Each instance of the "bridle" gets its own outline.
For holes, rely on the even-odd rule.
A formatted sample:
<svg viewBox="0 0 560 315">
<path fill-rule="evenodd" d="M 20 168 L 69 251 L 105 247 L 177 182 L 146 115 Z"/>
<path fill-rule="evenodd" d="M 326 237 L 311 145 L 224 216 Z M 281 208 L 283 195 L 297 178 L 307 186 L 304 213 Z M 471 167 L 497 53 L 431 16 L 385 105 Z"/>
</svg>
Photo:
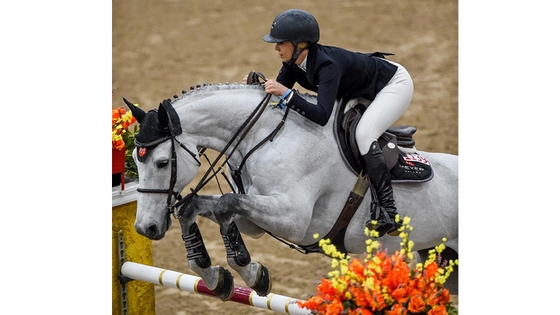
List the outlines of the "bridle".
<svg viewBox="0 0 560 315">
<path fill-rule="evenodd" d="M 260 117 L 270 100 L 272 94 L 266 94 L 259 104 L 240 127 L 216 158 L 197 185 L 188 195 L 184 197 L 177 191 L 173 191 L 177 180 L 177 155 L 175 142 L 190 154 L 200 168 L 201 163 L 196 154 L 190 150 L 176 138 L 178 135 L 172 134 L 149 143 L 141 143 L 135 140 L 136 147 L 154 147 L 168 140 L 172 140 L 171 145 L 171 175 L 168 189 L 155 189 L 137 188 L 138 193 L 163 193 L 168 195 L 166 208 L 169 214 L 173 214 L 176 219 L 180 218 L 185 210 L 189 202 L 223 167 L 229 161 L 229 156 L 226 156 L 224 161 L 217 172 L 215 169 L 217 162 L 237 140 L 231 152 L 235 151 L 237 147 L 253 126 Z M 286 106 L 286 110 L 281 121 L 275 129 L 264 139 L 255 146 L 244 158 L 240 166 L 232 175 L 239 189 L 244 193 L 241 181 L 241 169 L 244 165 L 247 158 L 258 148 L 268 141 L 272 141 L 274 137 L 284 123 L 289 110 Z M 258 82 L 258 78 L 265 78 L 261 73 L 250 73 L 249 77 L 261 84 L 265 83 Z M 203 155 L 206 148 L 201 148 L 198 153 L 198 156 Z M 172 133 L 173 128 L 170 125 L 168 129 Z M 233 191 L 235 191 L 232 184 L 228 182 Z M 175 202 L 172 201 L 175 197 Z"/>
<path fill-rule="evenodd" d="M 182 143 L 178 141 L 175 135 L 171 135 L 149 143 L 141 143 L 135 140 L 135 145 L 138 147 L 154 147 L 168 140 L 172 140 L 171 143 L 171 174 L 170 181 L 168 189 L 154 189 L 138 188 L 137 191 L 141 193 L 164 193 L 168 194 L 167 203 L 166 209 L 171 213 L 173 213 L 173 205 L 172 200 L 173 196 L 179 202 L 182 198 L 180 192 L 172 190 L 174 187 L 177 180 L 177 153 L 175 147 L 175 142 L 177 142 L 181 148 L 182 148 L 190 154 L 198 165 L 201 166 L 201 163 L 196 154 L 189 149 Z"/>
</svg>

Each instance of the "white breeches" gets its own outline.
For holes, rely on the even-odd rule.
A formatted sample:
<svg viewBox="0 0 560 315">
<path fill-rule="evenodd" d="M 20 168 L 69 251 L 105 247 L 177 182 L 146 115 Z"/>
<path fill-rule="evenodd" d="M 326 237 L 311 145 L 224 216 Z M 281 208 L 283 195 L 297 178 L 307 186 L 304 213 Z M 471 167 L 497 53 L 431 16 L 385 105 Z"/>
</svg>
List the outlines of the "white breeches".
<svg viewBox="0 0 560 315">
<path fill-rule="evenodd" d="M 364 113 L 356 128 L 356 139 L 360 154 L 365 155 L 369 150 L 372 142 L 377 140 L 385 131 L 395 123 L 408 107 L 411 101 L 414 89 L 413 82 L 407 70 L 398 63 L 391 62 L 398 66 L 398 70 L 388 83 L 376 96 Z"/>
</svg>

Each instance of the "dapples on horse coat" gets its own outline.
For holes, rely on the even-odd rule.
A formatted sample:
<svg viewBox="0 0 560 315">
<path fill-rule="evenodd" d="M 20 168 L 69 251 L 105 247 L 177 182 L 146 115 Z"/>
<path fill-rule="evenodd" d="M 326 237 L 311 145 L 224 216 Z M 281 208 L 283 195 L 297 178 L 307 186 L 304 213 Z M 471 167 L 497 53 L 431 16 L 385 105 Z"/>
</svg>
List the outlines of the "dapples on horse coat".
<svg viewBox="0 0 560 315">
<path fill-rule="evenodd" d="M 195 220 L 198 215 L 207 217 L 218 223 L 226 249 L 228 263 L 259 296 L 270 293 L 271 284 L 267 269 L 261 263 L 252 261 L 240 233 L 257 238 L 267 232 L 288 242 L 302 246 L 311 245 L 318 241 L 312 236 L 317 233 L 321 239 L 331 230 L 358 178 L 338 150 L 337 141 L 333 131 L 334 113 L 324 128 L 295 113 L 288 114 L 288 109 L 269 106 L 266 93 L 260 85 L 222 85 L 201 87 L 174 99 L 162 102 L 157 110 L 144 111 L 127 102 L 140 125 L 140 132 L 136 139 L 137 147 L 133 155 L 138 166 L 139 184 L 135 228 L 139 233 L 153 240 L 162 239 L 171 224 L 171 213 L 179 214 L 178 219 L 182 228 L 190 268 L 201 276 L 209 288 L 224 300 L 230 298 L 233 291 L 233 277 L 224 267 L 212 265 Z M 433 247 L 441 242 L 443 237 L 447 238 L 447 246 L 458 252 L 458 155 L 417 151 L 432 166 L 433 178 L 425 182 L 394 183 L 395 202 L 401 216 L 410 216 L 414 229 L 412 236 L 417 250 Z M 184 197 L 179 194 L 196 176 L 200 167 L 199 148 L 207 148 L 223 153 L 227 158 L 230 175 L 239 171 L 240 176 L 233 193 L 213 196 L 193 194 Z M 365 194 L 364 199 L 349 223 L 344 238 L 344 246 L 348 253 L 363 253 L 365 249 L 364 223 L 369 218 L 370 194 Z M 401 238 L 385 236 L 379 239 L 384 247 L 391 251 L 400 248 Z M 315 96 L 305 95 L 313 103 Z M 251 128 L 240 128 L 247 123 Z M 247 117 L 258 117 L 250 121 Z"/>
</svg>

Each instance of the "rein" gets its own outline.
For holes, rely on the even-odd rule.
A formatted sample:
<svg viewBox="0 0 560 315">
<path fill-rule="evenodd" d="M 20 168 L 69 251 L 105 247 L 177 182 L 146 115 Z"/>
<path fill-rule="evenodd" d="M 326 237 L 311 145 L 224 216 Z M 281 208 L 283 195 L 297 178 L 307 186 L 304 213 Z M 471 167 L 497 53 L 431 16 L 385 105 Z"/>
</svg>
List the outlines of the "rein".
<svg viewBox="0 0 560 315">
<path fill-rule="evenodd" d="M 176 219 L 180 218 L 185 210 L 188 203 L 217 173 L 214 169 L 218 161 L 225 153 L 237 138 L 240 136 L 241 132 L 245 131 L 235 146 L 233 147 L 232 152 L 236 151 L 235 150 L 251 128 L 258 119 L 264 110 L 271 97 L 271 94 L 266 94 L 265 96 L 245 121 L 236 132 L 216 158 L 197 185 L 186 197 L 180 200 L 172 206 L 173 214 Z M 222 170 L 225 163 L 230 159 L 227 155 L 223 164 L 219 167 L 218 171 Z"/>
<path fill-rule="evenodd" d="M 232 176 L 239 190 L 243 194 L 245 194 L 244 188 L 242 182 L 241 175 L 241 171 L 245 164 L 248 157 L 252 155 L 254 152 L 268 141 L 272 141 L 275 136 L 282 127 L 285 122 L 287 116 L 289 111 L 289 107 L 286 107 L 286 110 L 280 122 L 274 130 L 266 137 L 262 140 L 253 148 L 245 155 L 238 169 L 233 172 Z M 231 165 L 227 164 L 232 169 Z"/>
<path fill-rule="evenodd" d="M 177 135 L 173 134 L 148 144 L 135 143 L 138 145 L 145 146 L 154 146 L 171 139 L 172 141 L 171 172 L 170 184 L 168 189 L 150 189 L 138 188 L 137 191 L 141 193 L 165 193 L 168 195 L 167 202 L 167 207 L 168 213 L 172 214 L 177 219 L 182 216 L 188 204 L 197 193 L 213 178 L 221 171 L 226 163 L 232 169 L 228 162 L 229 158 L 227 155 L 223 164 L 219 166 L 218 170 L 215 169 L 216 165 L 221 157 L 234 145 L 230 152 L 234 152 L 262 114 L 270 100 L 272 94 L 266 94 L 265 96 L 249 116 L 243 123 L 216 158 L 197 185 L 184 199 L 179 192 L 173 191 L 177 178 L 177 155 L 175 145 L 176 142 L 191 155 L 200 167 L 201 163 L 196 154 L 191 151 L 175 138 Z M 285 122 L 289 110 L 287 107 L 281 121 L 273 131 L 253 148 L 249 152 L 243 159 L 238 169 L 233 172 L 232 176 L 240 192 L 245 194 L 241 178 L 241 171 L 244 166 L 246 161 L 249 156 L 268 141 L 272 141 Z M 264 81 L 260 83 L 260 79 L 266 80 L 263 74 L 256 72 L 250 72 L 248 76 L 248 84 L 258 84 L 263 85 Z M 233 186 L 224 175 L 232 190 L 235 190 Z M 199 155 L 203 154 L 205 147 L 199 151 Z M 175 203 L 171 202 L 173 197 L 175 198 Z M 173 130 L 171 124 L 168 130 Z"/>
</svg>

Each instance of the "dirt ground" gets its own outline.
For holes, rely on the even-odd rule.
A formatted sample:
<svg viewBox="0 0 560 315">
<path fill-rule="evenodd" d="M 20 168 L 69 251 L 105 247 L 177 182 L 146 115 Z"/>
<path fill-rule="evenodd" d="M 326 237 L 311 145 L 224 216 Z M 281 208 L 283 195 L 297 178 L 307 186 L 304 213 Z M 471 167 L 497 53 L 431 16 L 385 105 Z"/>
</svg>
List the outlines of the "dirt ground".
<svg viewBox="0 0 560 315">
<path fill-rule="evenodd" d="M 321 28 L 321 43 L 363 52 L 383 51 L 396 53 L 390 59 L 400 63 L 406 67 L 414 80 L 415 92 L 409 108 L 396 124 L 415 126 L 418 130 L 415 136 L 417 149 L 458 154 L 458 2 L 446 0 L 423 0 L 383 1 L 379 0 L 349 1 L 328 0 L 314 1 L 192 1 L 183 0 L 147 1 L 113 0 L 113 107 L 123 106 L 122 96 L 148 110 L 157 107 L 160 101 L 198 84 L 209 83 L 239 82 L 250 70 L 257 70 L 269 77 L 275 77 L 281 65 L 273 46 L 262 41 L 276 15 L 287 8 L 300 8 L 311 12 L 317 19 Z M 298 253 L 268 236 L 258 239 L 244 238 L 253 259 L 261 262 L 268 267 L 272 275 L 274 293 L 303 299 L 315 291 L 317 280 L 330 269 L 330 259 L 317 254 L 307 255 Z M 156 311 L 158 315 L 213 314 L 271 314 L 272 312 L 173 289 L 156 286 Z M 187 266 L 186 253 L 180 234 L 180 226 L 175 222 L 163 240 L 153 242 L 155 266 L 184 273 L 193 274 Z M 226 266 L 225 251 L 216 224 L 200 218 L 199 225 L 214 264 Z M 204 193 L 217 193 L 215 184 L 204 189 Z"/>
</svg>

